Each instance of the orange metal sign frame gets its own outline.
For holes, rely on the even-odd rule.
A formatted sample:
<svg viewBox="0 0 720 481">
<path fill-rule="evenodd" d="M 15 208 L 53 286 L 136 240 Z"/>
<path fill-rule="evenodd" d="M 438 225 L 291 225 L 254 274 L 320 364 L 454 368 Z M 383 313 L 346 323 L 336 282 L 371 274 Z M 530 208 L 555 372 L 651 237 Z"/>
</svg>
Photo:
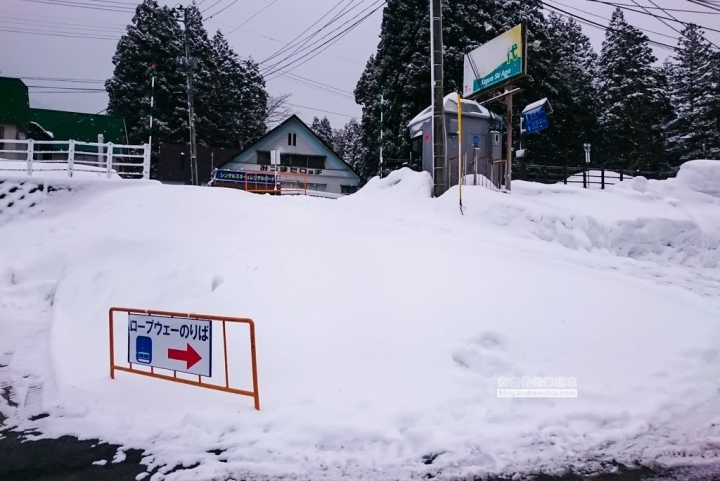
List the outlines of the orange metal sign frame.
<svg viewBox="0 0 720 481">
<path fill-rule="evenodd" d="M 123 371 L 204 388 L 253 397 L 255 409 L 260 411 L 260 401 L 259 397 L 254 320 L 247 318 L 240 318 L 172 312 L 130 308 L 114 307 L 109 310 L 110 373 L 111 379 L 115 379 L 115 370 Z M 114 340 L 114 315 L 117 312 L 132 313 L 166 317 L 170 319 L 184 319 L 222 321 L 223 344 L 225 371 L 225 386 L 207 383 L 203 383 L 200 375 L 197 381 L 177 377 L 177 371 L 173 371 L 173 376 L 155 373 L 154 367 L 150 367 L 150 372 L 133 368 L 133 364 L 129 362 L 129 367 L 120 366 L 115 364 Z M 226 326 L 227 322 L 249 324 L 250 334 L 252 370 L 252 377 L 253 387 L 252 391 L 236 389 L 229 386 Z"/>
</svg>

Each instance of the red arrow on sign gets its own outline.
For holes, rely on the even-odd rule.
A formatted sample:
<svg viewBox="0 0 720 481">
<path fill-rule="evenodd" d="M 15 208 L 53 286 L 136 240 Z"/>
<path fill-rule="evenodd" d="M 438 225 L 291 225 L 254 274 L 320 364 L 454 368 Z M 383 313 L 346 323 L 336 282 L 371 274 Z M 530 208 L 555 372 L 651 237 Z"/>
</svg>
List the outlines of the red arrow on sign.
<svg viewBox="0 0 720 481">
<path fill-rule="evenodd" d="M 186 369 L 189 369 L 202 359 L 200 355 L 195 351 L 189 343 L 187 343 L 186 350 L 174 349 L 168 348 L 168 358 L 172 360 L 186 361 Z"/>
</svg>

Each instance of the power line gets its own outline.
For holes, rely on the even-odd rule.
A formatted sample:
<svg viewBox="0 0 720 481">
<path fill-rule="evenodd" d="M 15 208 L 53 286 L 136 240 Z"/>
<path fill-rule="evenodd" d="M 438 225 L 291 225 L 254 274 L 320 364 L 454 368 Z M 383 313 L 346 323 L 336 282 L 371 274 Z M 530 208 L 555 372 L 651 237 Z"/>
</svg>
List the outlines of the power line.
<svg viewBox="0 0 720 481">
<path fill-rule="evenodd" d="M 250 17 L 241 24 L 228 33 L 227 35 L 229 35 L 233 33 L 249 22 L 261 13 L 278 1 L 279 0 L 273 0 Z M 218 11 L 216 14 L 219 13 Z"/>
<path fill-rule="evenodd" d="M 29 17 L 30 20 L 47 19 L 53 22 L 57 20 L 66 20 L 75 21 L 77 18 L 67 17 L 61 17 L 54 15 L 28 14 L 21 12 L 15 12 L 11 10 L 4 10 L 0 9 L 0 13 L 4 14 L 26 16 L 24 17 Z M 119 27 L 125 29 L 127 25 L 118 23 L 100 22 L 93 21 L 93 25 L 107 25 L 113 27 Z"/>
<path fill-rule="evenodd" d="M 134 12 L 135 8 L 127 8 L 118 6 L 102 4 L 95 5 L 91 5 L 83 3 L 75 2 L 71 0 L 21 0 L 26 2 L 46 4 L 57 6 L 62 6 L 95 10 L 99 10 L 115 12 L 130 13 Z"/>
<path fill-rule="evenodd" d="M 550 8 L 559 12 L 565 16 L 571 17 L 575 19 L 579 22 L 593 27 L 601 29 L 608 32 L 610 28 L 606 26 L 579 16 L 561 9 L 552 5 L 547 4 L 543 0 L 542 4 L 549 8 Z M 653 45 L 672 51 L 677 51 L 679 48 L 669 45 L 648 38 L 648 42 Z"/>
<path fill-rule="evenodd" d="M 675 21 L 680 22 L 677 18 L 664 9 L 658 6 L 653 0 L 649 0 L 653 5 L 659 8 L 665 13 L 675 20 Z M 701 35 L 702 38 L 714 47 L 719 48 L 716 44 L 711 41 L 706 37 Z M 682 33 L 684 32 L 681 32 L 671 26 L 667 23 L 665 21 L 661 20 L 664 24 L 676 31 L 687 38 L 688 37 Z M 636 4 L 635 0 L 632 1 Z"/>
<path fill-rule="evenodd" d="M 294 107 L 301 108 L 302 108 L 314 111 L 333 114 L 351 118 L 355 118 L 358 116 L 340 113 L 332 111 L 324 110 L 306 106 L 289 103 L 286 104 Z"/>
<path fill-rule="evenodd" d="M 77 33 L 77 27 L 82 28 L 85 33 L 89 30 L 99 33 L 116 33 L 123 32 L 124 29 L 106 27 L 77 23 L 61 22 L 49 23 L 42 21 L 34 21 L 29 19 L 17 18 L 10 16 L 3 16 L 0 21 L 10 23 L 9 27 L 12 27 L 26 25 L 31 27 L 44 28 L 52 28 L 62 30 L 71 30 L 71 33 Z"/>
<path fill-rule="evenodd" d="M 318 55 L 331 46 L 363 22 L 381 8 L 383 8 L 386 2 L 385 0 L 380 0 L 364 10 L 344 24 L 330 32 L 320 39 L 307 46 L 306 51 L 309 50 L 308 52 L 284 65 L 277 67 L 282 61 L 277 63 L 273 66 L 267 68 L 264 73 L 267 76 L 272 75 L 281 69 L 287 70 L 292 64 L 297 64 L 291 70 L 297 68 Z M 331 35 L 369 9 L 376 7 L 363 17 L 352 24 L 330 39 L 319 45 L 316 44 Z M 313 55 L 299 65 L 298 62 L 311 55 Z"/>
<path fill-rule="evenodd" d="M 581 12 L 591 16 L 603 19 L 608 21 L 611 20 L 604 16 L 596 14 L 568 5 L 557 0 L 544 0 L 547 1 L 551 1 L 556 4 L 561 5 L 567 8 Z M 673 39 L 673 40 L 677 40 L 677 37 L 659 32 L 641 28 L 635 27 L 645 32 Z M 545 5 L 551 7 L 551 5 Z"/>
<path fill-rule="evenodd" d="M 89 39 L 102 40 L 108 40 L 117 41 L 119 38 L 111 37 L 107 37 L 84 35 L 79 35 L 60 33 L 52 33 L 45 31 L 32 31 L 25 29 L 19 30 L 0 27 L 0 31 L 33 35 L 48 36 L 71 38 Z"/>
<path fill-rule="evenodd" d="M 213 18 L 213 17 L 229 8 L 231 6 L 235 4 L 239 0 L 233 0 L 230 4 L 211 15 L 207 18 L 208 20 Z"/>
<path fill-rule="evenodd" d="M 717 3 L 712 3 L 700 0 L 686 0 L 693 4 L 696 4 L 712 10 L 720 12 L 720 7 Z"/>
<path fill-rule="evenodd" d="M 673 30 L 678 33 L 682 35 L 682 32 L 662 19 L 657 16 L 651 12 L 646 8 L 645 7 L 640 5 L 636 0 L 631 0 L 634 4 L 641 8 L 664 24 L 665 25 Z M 680 21 L 673 17 L 672 17 L 676 22 L 680 22 Z M 652 0 L 650 0 L 651 2 L 652 4 Z M 667 12 L 663 12 L 666 13 L 667 15 Z"/>
<path fill-rule="evenodd" d="M 665 11 L 666 13 L 670 11 L 684 13 L 691 13 L 712 14 L 718 14 L 718 13 L 703 11 L 672 8 L 653 6 L 654 7 L 645 6 L 646 9 L 657 9 Z M 616 3 L 615 5 L 619 7 L 633 7 L 633 5 Z"/>
<path fill-rule="evenodd" d="M 224 0 L 217 0 L 217 1 L 213 3 L 213 4 L 201 11 L 201 13 L 204 13 L 211 9 L 215 6 L 223 1 Z"/>
<path fill-rule="evenodd" d="M 312 24 L 286 44 L 286 45 L 259 63 L 263 64 L 289 50 L 294 46 L 295 42 L 332 12 L 336 8 L 346 1 L 345 0 L 341 0 L 335 4 L 335 5 Z M 329 24 L 326 24 L 318 30 L 318 32 L 327 26 Z M 352 3 L 352 0 L 349 2 Z M 343 9 L 340 13 L 342 13 Z"/>
<path fill-rule="evenodd" d="M 78 79 L 68 78 L 48 77 L 44 77 L 26 76 L 18 75 L 15 77 L 25 80 L 48 81 L 56 82 L 75 83 L 104 83 L 106 80 L 96 79 Z"/>
<path fill-rule="evenodd" d="M 332 18 L 319 28 L 315 30 L 310 34 L 285 50 L 286 55 L 282 59 L 277 61 L 273 64 L 265 67 L 265 71 L 269 71 L 286 61 L 309 50 L 316 44 L 346 25 L 367 10 L 362 10 L 354 17 L 325 34 L 313 43 L 309 43 L 324 30 L 332 24 L 340 21 L 343 17 L 347 17 L 356 7 L 361 7 L 363 0 L 353 6 L 354 0 L 350 0 L 350 3 L 341 8 Z M 260 63 L 265 63 L 267 60 Z M 288 54 L 287 52 L 292 49 Z"/>
<path fill-rule="evenodd" d="M 676 22 L 686 26 L 690 23 L 673 19 L 673 18 L 661 16 L 656 14 L 634 9 L 626 6 L 624 7 L 616 3 L 603 0 L 585 0 L 587 1 L 595 3 L 603 4 L 615 7 L 618 7 L 624 10 L 644 15 L 652 16 L 656 18 Z M 720 32 L 720 30 L 715 29 L 699 25 L 702 29 L 709 31 Z M 691 1 L 693 0 L 686 0 Z"/>
<path fill-rule="evenodd" d="M 48 90 L 46 91 L 33 91 L 32 94 L 92 94 L 90 93 L 95 94 L 103 93 L 105 92 L 97 91 L 75 91 L 53 90 Z"/>
<path fill-rule="evenodd" d="M 42 88 L 51 89 L 61 90 L 76 91 L 100 91 L 105 92 L 105 89 L 86 87 L 69 87 L 55 86 L 33 85 L 26 86 L 30 89 Z"/>
</svg>

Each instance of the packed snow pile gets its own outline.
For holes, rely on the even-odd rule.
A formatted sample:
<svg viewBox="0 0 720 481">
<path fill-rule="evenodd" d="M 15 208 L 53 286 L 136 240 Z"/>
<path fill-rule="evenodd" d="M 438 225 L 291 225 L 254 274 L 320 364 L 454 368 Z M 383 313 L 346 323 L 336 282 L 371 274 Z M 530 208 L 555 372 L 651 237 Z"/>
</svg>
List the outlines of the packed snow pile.
<svg viewBox="0 0 720 481">
<path fill-rule="evenodd" d="M 378 177 L 372 178 L 365 186 L 352 196 L 347 199 L 353 199 L 375 197 L 379 195 L 395 197 L 405 197 L 411 200 L 417 200 L 418 198 L 427 199 L 432 196 L 433 184 L 432 176 L 425 172 L 415 172 L 408 168 L 403 168 L 399 170 L 391 172 L 388 176 L 382 179 Z"/>
<path fill-rule="evenodd" d="M 15 408 L 0 400 L 0 410 L 21 428 L 36 428 L 44 436 L 77 435 L 146 450 L 145 462 L 154 479 L 184 480 L 239 479 L 388 480 L 432 477 L 445 480 L 482 475 L 596 470 L 609 461 L 666 465 L 716 463 L 720 454 L 720 276 L 717 265 L 720 202 L 715 164 L 693 161 L 674 179 L 662 183 L 635 179 L 602 191 L 516 182 L 511 194 L 466 186 L 461 214 L 457 188 L 433 200 L 430 176 L 405 170 L 371 182 L 359 193 L 340 200 L 255 195 L 232 189 L 167 186 L 146 182 L 89 183 L 83 188 L 49 194 L 42 210 L 29 210 L 0 226 L 0 380 Z M 109 380 L 107 312 L 112 305 L 246 317 L 256 320 L 261 412 L 254 411 L 251 399 L 123 373 Z M 496 391 L 514 380 L 560 383 L 577 388 L 577 398 L 501 398 Z M 247 352 L 245 337 L 232 341 L 232 352 Z M 242 373 L 244 356 L 230 356 L 230 364 Z M 122 327 L 116 329 L 116 346 L 128 342 Z M 30 422 L 29 417 L 43 412 L 50 416 Z M 247 388 L 247 378 L 239 377 L 240 388 Z"/>
</svg>

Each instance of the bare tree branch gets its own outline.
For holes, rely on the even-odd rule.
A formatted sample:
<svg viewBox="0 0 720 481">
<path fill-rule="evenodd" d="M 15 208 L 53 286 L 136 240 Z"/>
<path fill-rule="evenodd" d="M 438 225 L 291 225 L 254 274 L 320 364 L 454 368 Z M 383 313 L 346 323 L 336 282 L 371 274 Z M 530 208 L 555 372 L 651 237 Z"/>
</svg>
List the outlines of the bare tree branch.
<svg viewBox="0 0 720 481">
<path fill-rule="evenodd" d="M 288 104 L 291 94 L 280 94 L 282 95 L 268 97 L 266 114 L 265 123 L 268 129 L 272 128 L 289 117 L 293 114 L 292 110 Z"/>
</svg>

